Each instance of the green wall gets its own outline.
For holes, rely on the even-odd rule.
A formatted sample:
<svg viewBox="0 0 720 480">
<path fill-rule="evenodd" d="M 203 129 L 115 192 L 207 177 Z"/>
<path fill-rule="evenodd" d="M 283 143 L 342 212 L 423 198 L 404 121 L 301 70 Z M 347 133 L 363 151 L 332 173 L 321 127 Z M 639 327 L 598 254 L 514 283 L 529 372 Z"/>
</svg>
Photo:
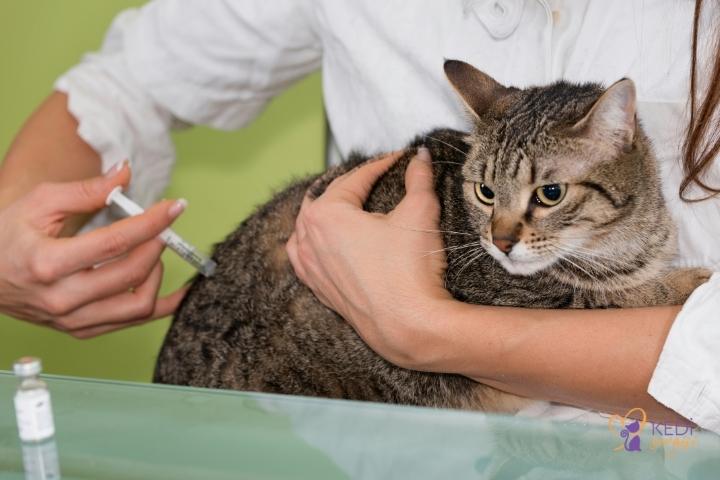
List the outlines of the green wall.
<svg viewBox="0 0 720 480">
<path fill-rule="evenodd" d="M 166 198 L 186 197 L 190 207 L 175 224 L 175 229 L 189 241 L 208 251 L 212 243 L 220 240 L 259 204 L 294 177 L 320 170 L 323 164 L 324 127 L 319 73 L 303 80 L 279 98 L 249 127 L 239 132 L 219 132 L 198 128 L 174 134 L 178 152 L 178 162 Z M 83 53 L 98 48 L 104 33 L 114 15 L 122 9 L 140 5 L 145 2 L 122 0 L 31 0 L 0 0 L 0 151 L 6 151 L 25 118 L 50 91 L 53 81 L 64 71 L 77 62 Z M 64 334 L 6 317 L 0 316 L 0 369 L 9 369 L 14 359 L 23 355 L 36 355 L 42 357 L 46 372 L 52 373 L 144 381 L 150 380 L 156 354 L 168 325 L 167 319 L 89 340 L 76 340 Z M 193 270 L 167 251 L 163 256 L 166 269 L 163 291 L 167 292 L 181 285 L 193 274 Z"/>
</svg>

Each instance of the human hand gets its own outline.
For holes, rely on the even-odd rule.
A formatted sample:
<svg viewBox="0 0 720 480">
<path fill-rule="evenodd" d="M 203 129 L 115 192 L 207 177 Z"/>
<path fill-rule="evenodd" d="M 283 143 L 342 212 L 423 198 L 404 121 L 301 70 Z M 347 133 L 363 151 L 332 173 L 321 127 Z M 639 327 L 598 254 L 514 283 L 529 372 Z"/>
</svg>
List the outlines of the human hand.
<svg viewBox="0 0 720 480">
<path fill-rule="evenodd" d="M 430 154 L 421 148 L 406 170 L 406 197 L 387 215 L 365 212 L 362 207 L 375 182 L 402 155 L 396 153 L 366 164 L 334 180 L 320 197 L 312 201 L 306 196 L 296 222 L 296 228 L 287 245 L 287 252 L 297 275 L 324 304 L 344 317 L 371 348 L 391 362 L 406 368 L 429 370 L 444 356 L 444 326 L 438 324 L 435 315 L 441 306 L 452 298 L 443 285 L 445 262 L 442 240 L 438 231 L 440 207 L 434 192 Z"/>
<path fill-rule="evenodd" d="M 104 207 L 107 195 L 116 186 L 129 184 L 130 170 L 123 164 L 104 176 L 77 182 L 41 184 L 0 211 L 0 311 L 11 316 L 65 331 L 78 338 L 87 338 L 168 315 L 175 310 L 185 292 L 181 289 L 164 298 L 157 298 L 163 273 L 160 257 L 165 245 L 156 237 L 176 219 L 185 207 L 184 201 L 161 201 L 141 215 L 121 220 L 109 226 L 69 238 L 59 238 L 66 219 L 76 214 L 94 212 Z"/>
</svg>

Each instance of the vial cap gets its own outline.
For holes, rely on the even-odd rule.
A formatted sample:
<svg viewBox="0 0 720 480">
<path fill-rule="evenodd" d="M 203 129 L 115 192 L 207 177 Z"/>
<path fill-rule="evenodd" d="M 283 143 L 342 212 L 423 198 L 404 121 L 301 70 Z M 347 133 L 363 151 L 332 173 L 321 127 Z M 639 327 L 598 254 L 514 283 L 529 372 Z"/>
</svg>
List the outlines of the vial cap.
<svg viewBox="0 0 720 480">
<path fill-rule="evenodd" d="M 37 375 L 41 373 L 42 367 L 40 359 L 35 357 L 23 357 L 14 362 L 13 368 L 15 375 L 21 377 Z"/>
</svg>

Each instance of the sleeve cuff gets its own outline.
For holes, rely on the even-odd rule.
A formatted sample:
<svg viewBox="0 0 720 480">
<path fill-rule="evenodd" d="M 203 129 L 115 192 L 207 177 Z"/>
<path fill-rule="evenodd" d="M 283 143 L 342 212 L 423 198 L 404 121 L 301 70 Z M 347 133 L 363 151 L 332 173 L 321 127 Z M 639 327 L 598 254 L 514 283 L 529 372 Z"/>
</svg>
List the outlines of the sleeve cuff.
<svg viewBox="0 0 720 480">
<path fill-rule="evenodd" d="M 720 434 L 720 356 L 718 352 L 720 341 L 720 273 L 715 273 L 708 282 L 697 288 L 686 302 L 673 324 L 648 387 L 648 393 L 661 403 L 704 429 Z"/>
</svg>

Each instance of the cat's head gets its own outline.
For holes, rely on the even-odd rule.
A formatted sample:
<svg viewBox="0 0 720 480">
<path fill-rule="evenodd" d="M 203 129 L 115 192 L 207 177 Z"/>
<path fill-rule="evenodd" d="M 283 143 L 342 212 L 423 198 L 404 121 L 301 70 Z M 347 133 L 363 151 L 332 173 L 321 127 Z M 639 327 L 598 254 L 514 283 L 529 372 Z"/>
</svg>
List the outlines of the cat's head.
<svg viewBox="0 0 720 480">
<path fill-rule="evenodd" d="M 464 196 L 473 229 L 480 233 L 482 246 L 511 274 L 529 275 L 554 265 L 577 271 L 599 272 L 611 257 L 616 259 L 613 268 L 619 269 L 642 250 L 653 221 L 667 222 L 658 184 L 655 162 L 636 118 L 636 93 L 632 80 L 622 79 L 605 90 L 597 84 L 575 84 L 560 82 L 548 86 L 523 89 L 505 87 L 486 74 L 463 62 L 451 60 L 445 62 L 446 75 L 472 115 L 477 129 L 466 139 L 471 147 L 462 170 Z"/>
</svg>

